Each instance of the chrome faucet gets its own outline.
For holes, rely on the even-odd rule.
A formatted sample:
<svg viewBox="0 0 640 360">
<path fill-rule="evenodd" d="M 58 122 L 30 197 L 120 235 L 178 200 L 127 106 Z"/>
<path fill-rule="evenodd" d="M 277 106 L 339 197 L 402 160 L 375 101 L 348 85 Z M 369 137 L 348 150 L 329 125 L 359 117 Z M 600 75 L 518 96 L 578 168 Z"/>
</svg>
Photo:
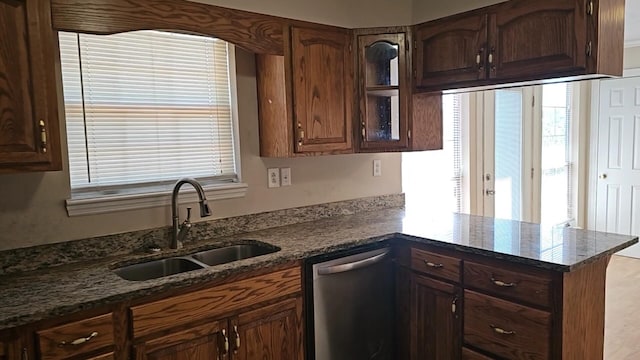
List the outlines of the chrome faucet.
<svg viewBox="0 0 640 360">
<path fill-rule="evenodd" d="M 184 239 L 187 235 L 192 225 L 190 221 L 191 213 L 191 208 L 187 208 L 187 217 L 182 224 L 179 224 L 179 219 L 177 199 L 181 186 L 187 183 L 193 186 L 198 194 L 200 207 L 200 216 L 205 217 L 210 216 L 211 212 L 203 189 L 199 182 L 194 179 L 188 178 L 182 178 L 175 183 L 172 194 L 172 220 L 173 226 L 170 247 L 172 249 L 178 249 L 182 248 Z"/>
</svg>

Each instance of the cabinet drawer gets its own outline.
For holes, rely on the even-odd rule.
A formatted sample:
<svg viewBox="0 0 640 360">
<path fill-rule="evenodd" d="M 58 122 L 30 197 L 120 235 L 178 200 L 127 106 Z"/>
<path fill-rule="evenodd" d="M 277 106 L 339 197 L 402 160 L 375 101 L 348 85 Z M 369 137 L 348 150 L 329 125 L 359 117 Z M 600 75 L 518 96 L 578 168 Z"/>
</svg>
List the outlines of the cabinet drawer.
<svg viewBox="0 0 640 360">
<path fill-rule="evenodd" d="M 476 263 L 465 261 L 464 268 L 464 277 L 465 287 L 483 290 L 533 304 L 547 307 L 551 307 L 551 279 L 547 277 L 529 274 L 518 271 L 484 265 Z"/>
<path fill-rule="evenodd" d="M 37 332 L 38 341 L 42 359 L 61 359 L 79 355 L 103 348 L 114 344 L 114 336 L 113 332 L 114 328 L 112 313 L 107 314 L 67 324 Z"/>
<path fill-rule="evenodd" d="M 463 347 L 462 352 L 462 360 L 493 360 L 492 358 L 476 352 L 465 347 Z"/>
<path fill-rule="evenodd" d="M 478 348 L 499 356 L 511 359 L 549 359 L 551 324 L 551 315 L 547 312 L 531 308 L 471 291 L 465 289 L 464 296 L 464 342 Z"/>
<path fill-rule="evenodd" d="M 459 259 L 434 253 L 420 249 L 412 248 L 411 251 L 411 267 L 413 270 L 431 275 L 456 282 L 460 282 L 460 268 L 461 260 Z"/>
</svg>

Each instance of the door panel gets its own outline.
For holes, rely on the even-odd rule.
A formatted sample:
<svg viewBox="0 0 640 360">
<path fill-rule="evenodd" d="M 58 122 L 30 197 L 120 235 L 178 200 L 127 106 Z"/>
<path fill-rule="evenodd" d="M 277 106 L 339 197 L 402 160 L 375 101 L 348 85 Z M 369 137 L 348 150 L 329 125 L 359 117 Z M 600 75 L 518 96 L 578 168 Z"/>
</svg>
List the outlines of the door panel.
<svg viewBox="0 0 640 360">
<path fill-rule="evenodd" d="M 484 79 L 486 75 L 485 59 L 486 55 L 487 29 L 487 16 L 483 14 L 465 15 L 455 20 L 449 18 L 443 21 L 435 21 L 429 22 L 417 28 L 415 35 L 416 43 L 416 81 L 418 86 L 447 88 L 447 85 Z"/>
<path fill-rule="evenodd" d="M 175 332 L 165 336 L 149 340 L 134 346 L 135 354 L 137 360 L 207 360 L 221 358 L 222 350 L 224 347 L 226 336 L 226 321 L 213 321 L 203 325 L 191 327 L 183 331 Z"/>
<path fill-rule="evenodd" d="M 530 144 L 525 139 L 524 133 L 530 131 L 532 111 L 524 105 L 531 94 L 532 89 L 525 89 L 508 89 L 485 92 L 484 137 L 484 204 L 483 215 L 497 218 L 530 221 L 530 216 L 531 190 L 531 178 L 524 176 L 524 169 L 531 168 L 531 156 L 530 151 L 524 151 Z"/>
<path fill-rule="evenodd" d="M 606 80 L 601 82 L 600 93 L 598 135 L 596 203 L 596 230 L 617 233 L 639 235 L 638 222 L 640 218 L 640 199 L 638 191 L 640 191 L 640 77 L 633 78 Z M 640 247 L 636 245 L 620 253 L 624 255 L 640 257 Z"/>
<path fill-rule="evenodd" d="M 489 48 L 493 60 L 490 65 L 490 78 L 517 78 L 525 74 L 533 79 L 537 75 L 547 74 L 553 72 L 582 72 L 586 67 L 586 57 L 584 49 L 586 45 L 586 19 L 583 6 L 577 6 L 575 0 L 558 0 L 552 1 L 509 2 L 504 4 L 499 11 L 490 15 L 489 26 Z"/>
<path fill-rule="evenodd" d="M 343 31 L 334 31 L 299 28 L 292 28 L 293 79 L 294 107 L 296 133 L 295 152 L 316 152 L 347 151 L 352 150 L 352 98 L 354 91 L 349 32 Z"/>
<path fill-rule="evenodd" d="M 230 341 L 234 360 L 303 360 L 302 343 L 302 298 L 294 298 L 279 303 L 242 314 L 231 321 Z"/>
</svg>

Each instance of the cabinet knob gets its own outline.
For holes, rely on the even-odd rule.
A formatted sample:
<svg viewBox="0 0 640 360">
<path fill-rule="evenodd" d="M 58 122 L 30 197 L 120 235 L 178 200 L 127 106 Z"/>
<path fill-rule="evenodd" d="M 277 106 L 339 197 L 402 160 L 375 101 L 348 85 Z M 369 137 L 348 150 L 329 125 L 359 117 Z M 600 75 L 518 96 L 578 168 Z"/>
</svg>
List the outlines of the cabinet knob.
<svg viewBox="0 0 640 360">
<path fill-rule="evenodd" d="M 603 173 L 599 175 L 599 179 L 605 180 L 606 178 L 607 180 L 607 174 L 605 173 Z"/>
<path fill-rule="evenodd" d="M 41 151 L 44 153 L 48 152 L 47 151 L 47 140 L 46 125 L 44 121 L 45 120 L 40 120 L 39 123 L 40 136 L 41 146 Z"/>
</svg>

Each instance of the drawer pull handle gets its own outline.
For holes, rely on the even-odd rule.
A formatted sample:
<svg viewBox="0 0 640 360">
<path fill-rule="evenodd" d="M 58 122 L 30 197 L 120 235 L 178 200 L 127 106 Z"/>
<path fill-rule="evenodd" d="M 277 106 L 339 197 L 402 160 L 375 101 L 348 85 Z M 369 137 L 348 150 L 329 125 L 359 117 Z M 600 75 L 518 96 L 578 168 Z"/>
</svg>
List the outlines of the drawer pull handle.
<svg viewBox="0 0 640 360">
<path fill-rule="evenodd" d="M 495 333 L 503 335 L 515 335 L 516 333 L 515 331 L 509 330 L 505 330 L 501 328 L 494 325 L 490 325 L 490 326 Z"/>
<path fill-rule="evenodd" d="M 440 263 L 434 263 L 427 260 L 423 260 L 426 266 L 433 268 L 442 268 L 444 265 Z"/>
<path fill-rule="evenodd" d="M 517 284 L 512 282 L 508 283 L 498 280 L 492 277 L 491 280 L 492 283 L 500 287 L 507 287 L 505 288 L 516 287 L 517 285 Z"/>
<path fill-rule="evenodd" d="M 63 341 L 59 343 L 59 347 L 69 346 L 67 345 L 75 346 L 83 344 L 89 341 L 98 336 L 98 332 L 93 331 L 89 336 L 76 339 L 70 342 Z"/>
</svg>

